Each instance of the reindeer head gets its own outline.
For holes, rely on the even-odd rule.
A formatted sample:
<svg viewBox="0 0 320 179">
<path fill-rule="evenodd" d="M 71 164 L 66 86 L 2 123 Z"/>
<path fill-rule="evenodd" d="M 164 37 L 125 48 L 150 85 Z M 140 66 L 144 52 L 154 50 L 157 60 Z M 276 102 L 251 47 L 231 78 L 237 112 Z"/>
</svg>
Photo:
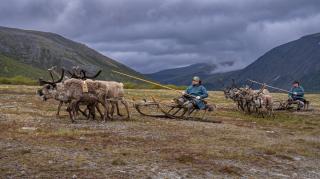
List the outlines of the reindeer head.
<svg viewBox="0 0 320 179">
<path fill-rule="evenodd" d="M 239 89 L 236 84 L 234 79 L 232 79 L 232 83 L 231 87 L 226 87 L 224 90 L 223 89 L 224 93 L 226 99 L 230 98 L 231 99 L 235 99 L 235 97 L 236 97 L 239 90 Z"/>
<path fill-rule="evenodd" d="M 230 88 L 226 88 L 223 90 L 225 98 L 227 99 L 231 98 L 230 91 L 231 93 L 231 88 L 229 87 Z"/>
<path fill-rule="evenodd" d="M 45 102 L 48 99 L 54 98 L 55 93 L 56 95 L 57 88 L 57 84 L 61 82 L 63 80 L 64 76 L 64 71 L 62 68 L 62 73 L 60 79 L 59 79 L 56 81 L 54 80 L 50 71 L 49 71 L 52 78 L 52 82 L 43 80 L 44 79 L 39 79 L 39 83 L 42 88 L 37 91 L 37 93 Z"/>
</svg>

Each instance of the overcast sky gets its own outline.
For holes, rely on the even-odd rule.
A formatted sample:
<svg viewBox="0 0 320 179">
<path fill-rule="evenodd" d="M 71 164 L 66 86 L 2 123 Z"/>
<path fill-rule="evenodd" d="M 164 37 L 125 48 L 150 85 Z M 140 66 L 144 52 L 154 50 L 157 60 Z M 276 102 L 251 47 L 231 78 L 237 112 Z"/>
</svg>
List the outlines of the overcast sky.
<svg viewBox="0 0 320 179">
<path fill-rule="evenodd" d="M 158 71 L 163 69 L 182 66 L 202 62 L 213 63 L 234 62 L 234 66 L 218 69 L 223 71 L 241 68 L 249 64 L 275 46 L 297 39 L 304 35 L 320 32 L 320 0 L 1 0 L 0 7 L 0 25 L 28 29 L 54 32 L 76 41 L 84 43 L 102 53 L 123 63 L 140 72 L 147 73 Z"/>
</svg>

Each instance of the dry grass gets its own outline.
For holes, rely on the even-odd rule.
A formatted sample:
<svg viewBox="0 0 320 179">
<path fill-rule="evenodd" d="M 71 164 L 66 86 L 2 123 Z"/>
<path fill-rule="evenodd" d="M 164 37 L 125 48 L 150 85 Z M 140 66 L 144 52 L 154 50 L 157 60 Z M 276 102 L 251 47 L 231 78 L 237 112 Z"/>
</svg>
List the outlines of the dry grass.
<svg viewBox="0 0 320 179">
<path fill-rule="evenodd" d="M 0 178 L 7 178 L 56 178 L 60 177 L 67 178 L 74 176 L 81 178 L 164 178 L 196 178 L 243 177 L 266 178 L 303 177 L 316 178 L 320 177 L 320 116 L 320 95 L 306 95 L 312 102 L 313 111 L 307 112 L 278 112 L 276 119 L 260 118 L 244 114 L 236 110 L 235 106 L 231 101 L 225 100 L 221 92 L 210 92 L 210 102 L 217 104 L 219 110 L 209 114 L 209 118 L 215 120 L 222 120 L 223 124 L 218 124 L 189 121 L 178 121 L 148 118 L 139 115 L 132 108 L 133 118 L 127 121 L 117 120 L 108 122 L 80 120 L 75 124 L 71 123 L 66 112 L 62 112 L 61 118 L 54 117 L 58 102 L 44 102 L 35 96 L 36 87 L 28 86 L 5 86 L 1 85 L 0 93 Z M 138 99 L 154 97 L 160 100 L 166 101 L 175 97 L 176 93 L 165 90 L 127 90 L 127 97 L 130 101 L 132 97 Z M 273 94 L 278 99 L 285 99 L 287 95 L 281 94 Z"/>
</svg>

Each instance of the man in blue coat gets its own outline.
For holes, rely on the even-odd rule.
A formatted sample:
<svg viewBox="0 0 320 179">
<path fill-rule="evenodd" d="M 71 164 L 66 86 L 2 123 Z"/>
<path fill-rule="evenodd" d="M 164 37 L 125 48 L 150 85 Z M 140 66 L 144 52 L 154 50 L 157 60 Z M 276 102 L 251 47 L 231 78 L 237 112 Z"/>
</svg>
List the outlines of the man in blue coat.
<svg viewBox="0 0 320 179">
<path fill-rule="evenodd" d="M 201 109 L 204 109 L 209 108 L 209 110 L 213 110 L 211 106 L 206 105 L 203 100 L 204 99 L 208 97 L 208 93 L 206 89 L 201 83 L 200 77 L 196 76 L 192 78 L 192 83 L 186 90 L 182 92 L 183 96 L 182 97 L 178 99 L 178 103 L 186 108 L 190 110 L 191 109 L 194 107 Z"/>
<path fill-rule="evenodd" d="M 289 99 L 289 103 L 290 101 L 294 101 L 298 102 L 298 110 L 299 110 L 304 107 L 305 100 L 304 97 L 304 88 L 301 86 L 300 85 L 299 81 L 294 81 L 292 84 L 292 88 L 290 90 L 288 94 Z"/>
</svg>

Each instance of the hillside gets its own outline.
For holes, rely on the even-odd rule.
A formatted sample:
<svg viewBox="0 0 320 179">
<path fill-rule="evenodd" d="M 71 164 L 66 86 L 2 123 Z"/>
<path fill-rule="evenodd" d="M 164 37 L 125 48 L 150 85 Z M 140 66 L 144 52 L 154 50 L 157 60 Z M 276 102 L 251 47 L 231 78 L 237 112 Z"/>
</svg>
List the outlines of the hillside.
<svg viewBox="0 0 320 179">
<path fill-rule="evenodd" d="M 299 39 L 279 46 L 272 49 L 263 55 L 250 65 L 243 69 L 231 72 L 223 73 L 219 73 L 207 75 L 203 75 L 203 80 L 209 89 L 214 90 L 221 89 L 225 86 L 230 84 L 232 79 L 235 79 L 239 85 L 243 85 L 247 83 L 246 79 L 252 79 L 282 88 L 286 89 L 290 88 L 292 81 L 297 80 L 301 81 L 307 91 L 320 91 L 320 33 L 316 34 L 308 35 Z M 192 75 L 187 76 L 178 72 L 174 74 L 175 70 L 168 70 L 172 72 L 169 76 L 175 77 L 162 81 L 165 83 L 169 82 L 173 84 L 179 84 L 186 85 L 191 83 L 180 79 L 189 79 Z M 203 70 L 199 69 L 198 71 L 194 71 L 193 74 L 202 74 Z M 148 75 L 156 80 L 161 78 L 158 77 L 160 76 Z"/>
<path fill-rule="evenodd" d="M 111 70 L 116 70 L 135 75 L 142 76 L 142 75 L 120 63 L 105 56 L 90 48 L 83 44 L 72 41 L 54 33 L 25 30 L 4 27 L 0 27 L 0 76 L 4 76 L 8 77 L 20 75 L 35 79 L 39 78 L 39 76 L 47 76 L 47 69 L 52 66 L 68 68 L 77 65 L 88 70 L 89 72 L 93 73 L 100 69 L 104 71 L 103 72 L 100 77 L 100 79 L 110 80 L 108 79 L 130 81 L 132 80 L 121 76 L 111 74 Z"/>
<path fill-rule="evenodd" d="M 211 65 L 203 63 L 199 63 L 188 66 L 164 70 L 154 73 L 145 75 L 155 80 L 165 84 L 186 85 L 188 85 L 192 76 L 197 76 L 206 77 L 210 75 L 213 70 L 217 68 L 217 66 L 215 65 Z"/>
<path fill-rule="evenodd" d="M 320 91 L 320 33 L 316 34 L 305 36 L 299 39 L 285 44 L 277 47 L 269 51 L 259 58 L 253 63 L 242 70 L 232 75 L 233 78 L 237 79 L 241 83 L 242 83 L 249 78 L 264 82 L 278 87 L 284 88 L 288 88 L 292 81 L 297 80 L 301 81 L 304 86 L 307 90 L 314 91 Z M 234 77 L 240 76 L 237 78 Z"/>
</svg>

